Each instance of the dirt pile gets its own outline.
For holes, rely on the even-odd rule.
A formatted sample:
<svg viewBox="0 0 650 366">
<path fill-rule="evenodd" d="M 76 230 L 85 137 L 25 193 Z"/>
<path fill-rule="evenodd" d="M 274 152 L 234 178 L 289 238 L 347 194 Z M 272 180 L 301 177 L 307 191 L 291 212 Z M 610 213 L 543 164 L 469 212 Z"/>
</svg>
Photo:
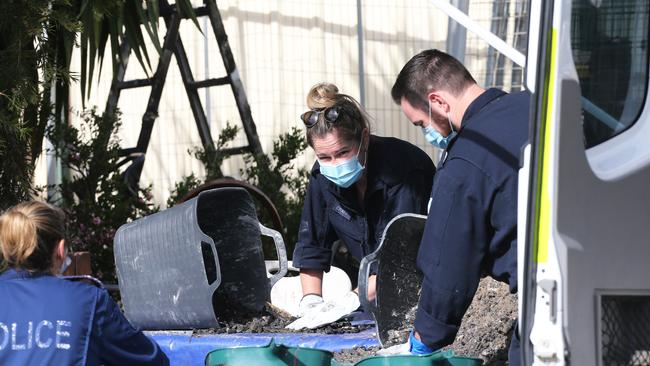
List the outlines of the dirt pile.
<svg viewBox="0 0 650 366">
<path fill-rule="evenodd" d="M 508 285 L 487 277 L 482 279 L 473 301 L 464 317 L 458 334 L 451 348 L 455 354 L 481 358 L 485 365 L 507 365 L 509 342 L 517 316 L 517 296 L 509 293 Z"/>
</svg>

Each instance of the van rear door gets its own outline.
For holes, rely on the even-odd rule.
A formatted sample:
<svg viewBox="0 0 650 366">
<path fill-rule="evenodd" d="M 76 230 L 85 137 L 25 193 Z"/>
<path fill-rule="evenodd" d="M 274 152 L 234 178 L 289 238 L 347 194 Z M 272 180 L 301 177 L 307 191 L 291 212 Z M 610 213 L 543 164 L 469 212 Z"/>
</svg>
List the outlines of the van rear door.
<svg viewBox="0 0 650 366">
<path fill-rule="evenodd" d="M 520 276 L 520 319 L 524 364 L 583 365 L 650 365 L 650 104 L 648 100 L 648 46 L 650 0 L 573 0 L 569 1 L 532 1 L 526 84 L 535 93 L 534 122 L 520 177 Z"/>
</svg>

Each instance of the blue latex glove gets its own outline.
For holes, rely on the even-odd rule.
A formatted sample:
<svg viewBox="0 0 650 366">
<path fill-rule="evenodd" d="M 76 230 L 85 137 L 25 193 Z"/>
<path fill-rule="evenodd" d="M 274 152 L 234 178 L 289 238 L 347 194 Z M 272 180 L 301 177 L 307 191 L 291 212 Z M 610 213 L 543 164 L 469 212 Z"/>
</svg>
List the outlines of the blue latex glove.
<svg viewBox="0 0 650 366">
<path fill-rule="evenodd" d="M 429 354 L 433 352 L 433 350 L 416 338 L 414 334 L 414 331 L 411 331 L 409 337 L 409 352 L 416 355 L 420 355 Z"/>
</svg>

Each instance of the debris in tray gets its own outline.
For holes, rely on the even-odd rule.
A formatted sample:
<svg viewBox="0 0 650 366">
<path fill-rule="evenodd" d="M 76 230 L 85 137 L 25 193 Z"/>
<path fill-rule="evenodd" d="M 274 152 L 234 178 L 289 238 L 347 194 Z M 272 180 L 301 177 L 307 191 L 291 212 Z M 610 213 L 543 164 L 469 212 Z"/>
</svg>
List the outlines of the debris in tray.
<svg viewBox="0 0 650 366">
<path fill-rule="evenodd" d="M 275 306 L 269 302 L 267 302 L 265 306 L 265 309 L 271 314 L 279 318 L 284 320 L 291 321 L 295 320 L 296 318 L 284 310 Z"/>
<path fill-rule="evenodd" d="M 220 328 L 200 329 L 194 329 L 194 335 L 222 334 L 243 333 L 310 333 L 333 334 L 356 333 L 374 326 L 374 325 L 358 325 L 353 326 L 348 320 L 342 320 L 314 329 L 304 329 L 295 331 L 284 327 L 296 319 L 288 314 L 267 302 L 267 304 L 264 309 L 258 312 L 247 310 L 238 310 L 222 308 L 219 318 Z"/>
<path fill-rule="evenodd" d="M 350 364 L 354 364 L 365 358 L 375 356 L 376 352 L 380 350 L 380 347 L 355 347 L 355 348 L 343 350 L 338 352 L 333 352 L 334 359 L 336 362 Z"/>
</svg>

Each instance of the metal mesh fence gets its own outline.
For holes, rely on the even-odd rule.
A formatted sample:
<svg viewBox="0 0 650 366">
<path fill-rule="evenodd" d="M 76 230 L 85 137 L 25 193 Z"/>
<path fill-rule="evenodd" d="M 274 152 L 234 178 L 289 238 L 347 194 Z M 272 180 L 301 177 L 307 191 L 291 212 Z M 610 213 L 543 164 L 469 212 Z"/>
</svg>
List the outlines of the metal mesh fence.
<svg viewBox="0 0 650 366">
<path fill-rule="evenodd" d="M 604 366 L 645 366 L 650 365 L 650 296 L 609 296 L 601 296 L 601 316 L 600 323 L 601 327 L 600 342 L 602 359 L 600 363 Z"/>
<path fill-rule="evenodd" d="M 528 25 L 528 1 L 522 0 L 476 0 L 469 3 L 469 16 L 474 20 L 522 53 L 526 51 Z M 481 85 L 500 88 L 509 91 L 517 91 L 522 89 L 523 81 L 523 67 L 516 64 L 494 49 L 476 35 L 468 33 L 465 59 L 465 63 Z"/>
</svg>

